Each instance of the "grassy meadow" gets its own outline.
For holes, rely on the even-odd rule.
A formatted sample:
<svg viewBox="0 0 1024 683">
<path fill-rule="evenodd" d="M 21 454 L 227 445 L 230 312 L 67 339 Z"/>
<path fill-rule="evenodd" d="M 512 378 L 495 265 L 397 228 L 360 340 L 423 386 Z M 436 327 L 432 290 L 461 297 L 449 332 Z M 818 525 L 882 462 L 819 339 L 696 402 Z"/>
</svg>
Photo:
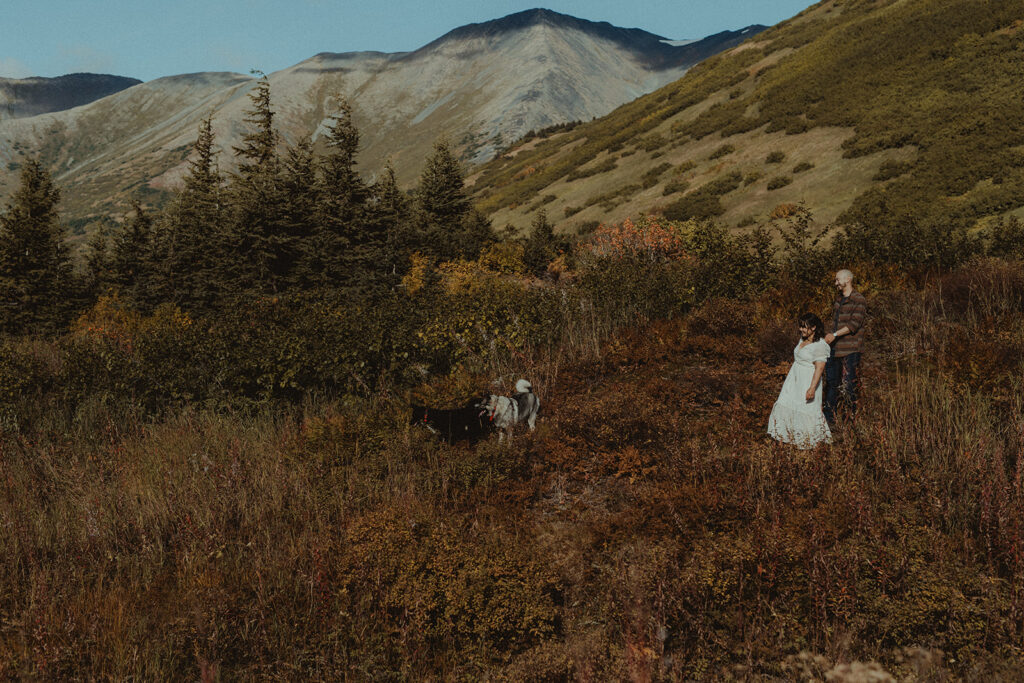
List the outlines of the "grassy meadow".
<svg viewBox="0 0 1024 683">
<path fill-rule="evenodd" d="M 860 413 L 837 432 L 835 443 L 805 452 L 777 445 L 765 436 L 767 418 L 792 358 L 798 313 L 829 310 L 834 252 L 819 246 L 798 213 L 777 239 L 742 238 L 705 224 L 646 219 L 601 229 L 537 279 L 525 273 L 515 243 L 499 243 L 474 261 L 414 265 L 391 307 L 346 318 L 331 302 L 251 301 L 220 323 L 165 307 L 145 316 L 104 298 L 60 337 L 5 340 L 0 399 L 0 677 L 33 679 L 524 680 L 989 680 L 1019 679 L 1024 618 L 1024 426 L 1020 366 L 1024 343 L 1024 270 L 1010 226 L 972 246 L 952 241 L 903 244 L 886 259 L 855 251 L 857 234 L 838 235 L 831 248 L 862 256 L 851 266 L 871 307 Z M 447 446 L 406 422 L 411 399 L 443 407 L 485 390 L 506 391 L 520 376 L 531 379 L 543 403 L 537 431 L 504 443 Z"/>
</svg>

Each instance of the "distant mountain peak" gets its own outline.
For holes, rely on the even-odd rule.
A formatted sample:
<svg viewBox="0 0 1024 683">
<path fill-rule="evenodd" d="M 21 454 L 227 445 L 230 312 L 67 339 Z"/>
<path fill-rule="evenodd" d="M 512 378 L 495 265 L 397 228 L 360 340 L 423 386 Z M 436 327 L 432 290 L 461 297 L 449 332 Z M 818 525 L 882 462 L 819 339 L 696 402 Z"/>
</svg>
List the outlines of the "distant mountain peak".
<svg viewBox="0 0 1024 683">
<path fill-rule="evenodd" d="M 637 28 L 621 28 L 606 22 L 598 22 L 582 19 L 543 8 L 533 8 L 485 22 L 468 24 L 455 29 L 417 50 L 402 57 L 416 59 L 444 47 L 475 40 L 496 41 L 509 35 L 541 26 L 547 26 L 565 32 L 577 31 L 592 38 L 609 42 L 630 54 L 639 62 L 652 69 L 666 69 L 682 64 L 691 64 L 709 54 L 708 49 L 718 51 L 723 45 L 745 39 L 767 28 L 760 25 L 752 25 L 736 31 L 725 31 L 698 41 L 677 41 Z"/>
<path fill-rule="evenodd" d="M 141 83 L 138 79 L 106 74 L 82 73 L 74 73 L 56 77 L 32 77 L 21 79 L 0 78 L 0 119 L 19 118 L 69 109 L 89 103 Z"/>
<path fill-rule="evenodd" d="M 627 29 L 614 26 L 607 22 L 594 22 L 542 8 L 535 8 L 514 13 L 500 18 L 479 23 L 468 24 L 453 30 L 430 44 L 434 45 L 454 40 L 462 40 L 476 38 L 491 37 L 540 25 L 547 25 L 565 29 L 573 29 L 621 42 L 634 44 L 638 41 L 662 41 L 664 37 L 636 28 Z"/>
</svg>

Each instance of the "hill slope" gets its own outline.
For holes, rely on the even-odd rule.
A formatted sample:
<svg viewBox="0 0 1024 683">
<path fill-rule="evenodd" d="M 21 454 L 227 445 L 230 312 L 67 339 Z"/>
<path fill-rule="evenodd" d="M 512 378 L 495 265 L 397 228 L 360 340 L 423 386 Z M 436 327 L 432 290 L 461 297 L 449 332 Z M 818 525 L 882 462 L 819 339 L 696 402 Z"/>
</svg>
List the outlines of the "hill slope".
<svg viewBox="0 0 1024 683">
<path fill-rule="evenodd" d="M 662 211 L 673 217 L 714 216 L 733 227 L 764 218 L 780 203 L 805 202 L 819 219 L 856 221 L 893 226 L 917 224 L 971 225 L 1024 207 L 1024 116 L 1016 83 L 1024 65 L 1020 4 L 940 0 L 827 0 L 689 71 L 682 79 L 616 110 L 607 117 L 539 142 L 535 140 L 486 165 L 473 180 L 479 203 L 501 224 L 525 225 L 542 205 L 561 230 L 571 231 L 590 221 L 618 220 L 641 211 Z"/>
<path fill-rule="evenodd" d="M 482 162 L 530 129 L 571 121 L 591 119 L 679 77 L 692 65 L 716 52 L 739 43 L 748 33 L 727 33 L 678 47 L 651 33 L 581 20 L 545 10 L 531 10 L 490 22 L 462 27 L 411 53 L 324 53 L 270 76 L 275 120 L 286 141 L 323 131 L 334 94 L 343 93 L 354 105 L 356 122 L 362 133 L 361 166 L 372 174 L 391 155 L 401 182 L 412 181 L 436 138 L 447 135 L 466 158 Z M 79 220 L 113 210 L 129 196 L 162 191 L 172 187 L 180 176 L 199 121 L 212 113 L 218 146 L 227 151 L 239 141 L 248 92 L 256 80 L 233 74 L 198 74 L 159 79 L 72 111 L 0 123 L 0 164 L 16 164 L 23 155 L 40 147 L 65 192 L 64 213 Z M 221 168 L 230 169 L 231 153 L 221 155 Z M 0 194 L 9 193 L 12 179 L 8 179 Z"/>
<path fill-rule="evenodd" d="M 83 105 L 141 83 L 138 79 L 102 74 L 76 73 L 53 78 L 40 78 L 12 79 L 0 78 L 0 120 L 33 116 L 40 114 L 64 110 Z"/>
</svg>

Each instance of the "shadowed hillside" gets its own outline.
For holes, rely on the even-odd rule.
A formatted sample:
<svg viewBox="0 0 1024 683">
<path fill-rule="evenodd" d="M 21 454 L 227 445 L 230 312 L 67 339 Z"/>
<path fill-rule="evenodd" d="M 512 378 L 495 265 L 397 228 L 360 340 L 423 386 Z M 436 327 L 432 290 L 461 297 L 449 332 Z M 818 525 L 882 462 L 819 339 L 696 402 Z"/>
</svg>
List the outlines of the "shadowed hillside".
<svg viewBox="0 0 1024 683">
<path fill-rule="evenodd" d="M 52 78 L 0 79 L 0 119 L 29 117 L 44 113 L 60 111 L 87 104 L 140 83 L 138 79 L 109 75 L 78 73 Z"/>
<path fill-rule="evenodd" d="M 1024 126 L 1016 81 L 1024 63 L 1020 48 L 1021 10 L 1015 3 L 976 3 L 965 0 L 845 1 L 827 0 L 695 68 L 678 81 L 621 108 L 606 117 L 542 141 L 533 140 L 483 168 L 473 180 L 477 198 L 498 224 L 522 225 L 542 205 L 563 231 L 594 221 L 618 220 L 641 211 L 658 211 L 674 219 L 714 217 L 729 225 L 741 226 L 765 219 L 778 204 L 803 202 L 823 221 L 861 222 L 902 230 L 947 223 L 968 228 L 1024 207 L 1021 148 Z"/>
</svg>

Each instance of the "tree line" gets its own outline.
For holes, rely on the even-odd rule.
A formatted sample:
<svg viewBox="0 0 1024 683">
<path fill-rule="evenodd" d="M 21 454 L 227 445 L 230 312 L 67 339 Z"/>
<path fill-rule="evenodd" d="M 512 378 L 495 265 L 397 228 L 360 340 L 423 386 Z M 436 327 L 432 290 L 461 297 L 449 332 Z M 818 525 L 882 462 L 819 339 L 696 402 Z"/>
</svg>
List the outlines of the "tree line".
<svg viewBox="0 0 1024 683">
<path fill-rule="evenodd" d="M 0 331 L 14 334 L 55 332 L 102 294 L 114 291 L 126 302 L 145 312 L 167 302 L 201 314 L 231 304 L 241 296 L 282 294 L 299 290 L 343 290 L 347 296 L 370 299 L 394 288 L 407 268 L 411 254 L 418 252 L 437 261 L 476 257 L 482 248 L 496 239 L 488 219 L 471 205 L 460 163 L 444 140 L 437 142 L 414 191 L 407 193 L 398 187 L 390 161 L 377 179 L 367 183 L 356 170 L 359 136 L 348 101 L 340 100 L 319 145 L 308 136 L 283 146 L 274 122 L 269 81 L 264 75 L 250 94 L 251 106 L 245 113 L 246 132 L 234 152 L 238 170 L 227 175 L 219 171 L 211 118 L 202 120 L 183 184 L 167 205 L 151 213 L 135 202 L 121 230 L 112 236 L 94 232 L 85 251 L 84 268 L 75 272 L 57 211 L 61 193 L 38 158 L 22 165 L 20 185 L 0 215 Z"/>
</svg>

